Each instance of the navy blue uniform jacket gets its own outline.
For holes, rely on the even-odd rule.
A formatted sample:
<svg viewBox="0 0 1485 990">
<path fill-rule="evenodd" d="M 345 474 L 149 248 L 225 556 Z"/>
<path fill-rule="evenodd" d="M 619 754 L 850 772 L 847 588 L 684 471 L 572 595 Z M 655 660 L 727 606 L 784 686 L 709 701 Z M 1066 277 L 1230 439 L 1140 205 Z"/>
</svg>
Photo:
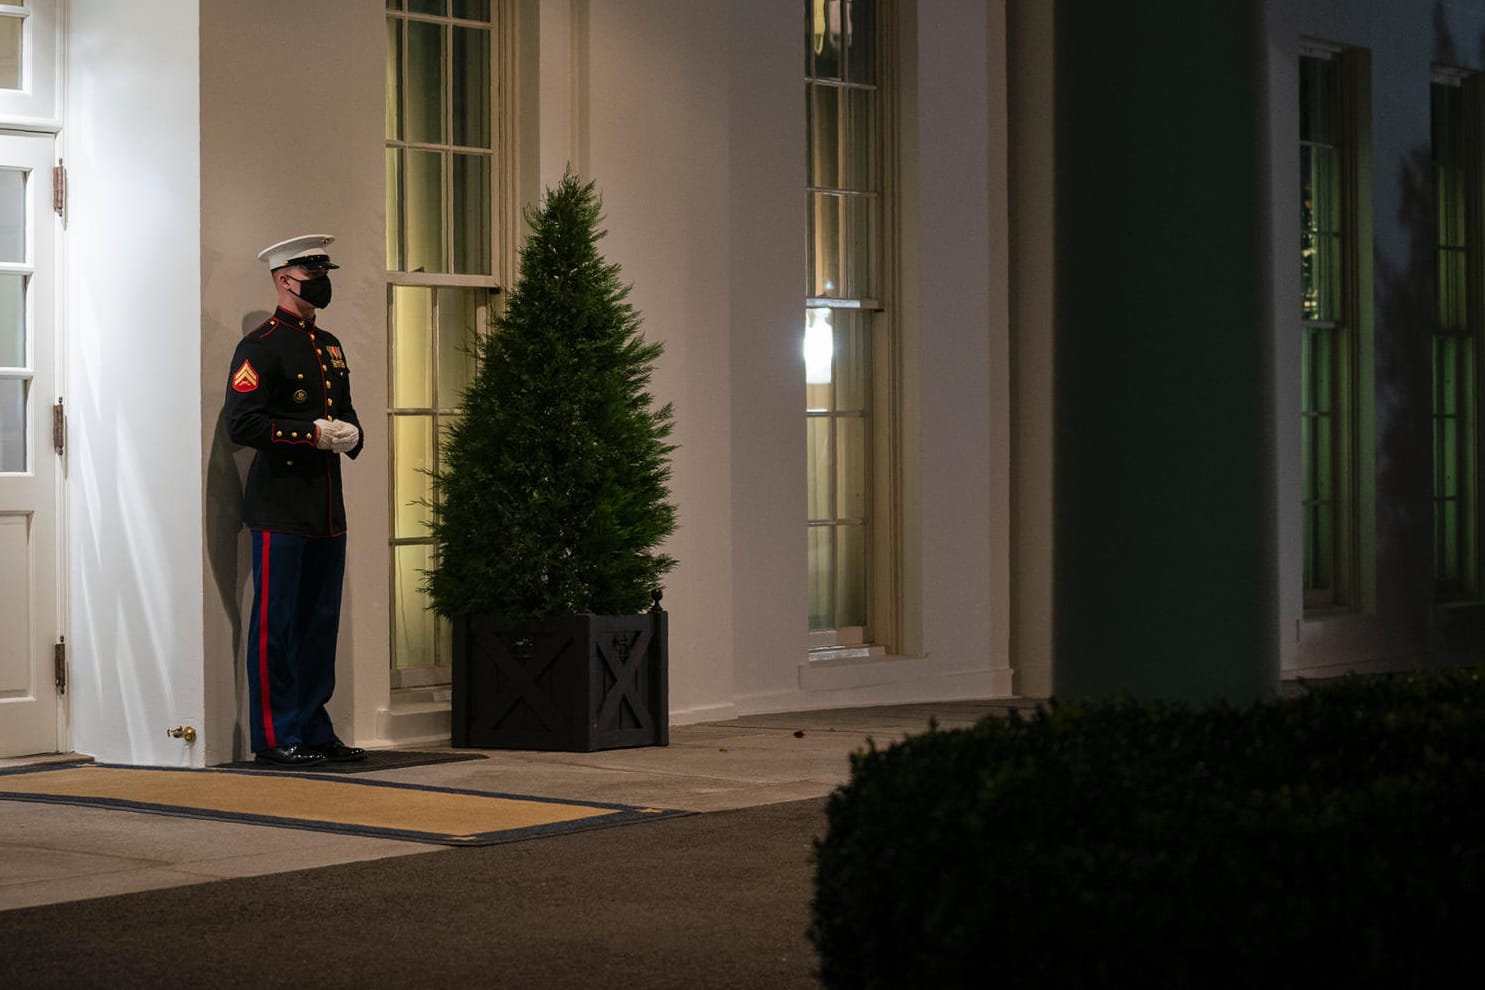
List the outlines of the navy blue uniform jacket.
<svg viewBox="0 0 1485 990">
<path fill-rule="evenodd" d="M 345 533 L 346 525 L 339 454 L 317 448 L 316 419 L 346 420 L 360 427 L 351 397 L 349 369 L 338 338 L 314 324 L 279 307 L 273 316 L 242 339 L 233 356 L 226 393 L 226 421 L 231 440 L 257 450 L 247 478 L 243 506 L 243 522 L 250 528 L 310 537 L 330 537 Z M 355 459 L 363 448 L 365 435 L 347 455 Z"/>
</svg>

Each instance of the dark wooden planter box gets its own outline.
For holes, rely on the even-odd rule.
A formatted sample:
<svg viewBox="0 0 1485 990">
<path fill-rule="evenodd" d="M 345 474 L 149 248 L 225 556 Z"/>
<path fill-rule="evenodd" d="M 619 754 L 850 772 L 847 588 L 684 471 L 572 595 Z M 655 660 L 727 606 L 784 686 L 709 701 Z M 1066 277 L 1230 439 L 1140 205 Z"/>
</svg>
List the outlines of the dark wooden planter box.
<svg viewBox="0 0 1485 990">
<path fill-rule="evenodd" d="M 452 744 L 456 747 L 581 751 L 668 744 L 667 614 L 659 609 L 637 615 L 573 615 L 519 623 L 487 615 L 456 616 L 453 626 Z"/>
</svg>

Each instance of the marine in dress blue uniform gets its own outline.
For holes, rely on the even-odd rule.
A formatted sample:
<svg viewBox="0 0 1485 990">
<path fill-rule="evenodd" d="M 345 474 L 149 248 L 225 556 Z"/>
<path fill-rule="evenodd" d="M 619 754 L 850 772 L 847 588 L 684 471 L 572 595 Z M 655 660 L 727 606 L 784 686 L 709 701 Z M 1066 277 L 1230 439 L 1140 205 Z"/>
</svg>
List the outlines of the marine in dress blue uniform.
<svg viewBox="0 0 1485 990">
<path fill-rule="evenodd" d="M 243 518 L 252 535 L 254 602 L 249 622 L 247 658 L 251 744 L 259 763 L 290 767 L 366 758 L 364 750 L 344 744 L 336 734 L 326 708 L 335 687 L 335 658 L 346 548 L 346 525 L 340 455 L 356 458 L 364 445 L 351 394 L 349 366 L 339 338 L 316 323 L 316 314 L 330 302 L 330 235 L 304 235 L 275 244 L 258 254 L 273 274 L 279 302 L 274 314 L 240 341 L 232 360 L 226 392 L 226 421 L 232 441 L 257 450 L 244 487 Z"/>
</svg>

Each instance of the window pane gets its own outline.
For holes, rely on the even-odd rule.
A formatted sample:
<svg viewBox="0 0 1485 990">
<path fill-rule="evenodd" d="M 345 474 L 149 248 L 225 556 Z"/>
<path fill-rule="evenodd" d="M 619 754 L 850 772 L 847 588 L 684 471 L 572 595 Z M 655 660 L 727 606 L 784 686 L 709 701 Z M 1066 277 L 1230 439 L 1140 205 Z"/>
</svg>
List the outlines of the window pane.
<svg viewBox="0 0 1485 990">
<path fill-rule="evenodd" d="M 475 345 L 480 328 L 481 300 L 487 293 L 483 290 L 443 288 L 438 290 L 439 360 L 438 407 L 446 409 L 461 407 L 463 393 L 473 376 L 476 364 Z"/>
<path fill-rule="evenodd" d="M 388 10 L 400 10 L 402 5 L 402 0 L 387 0 L 386 5 Z"/>
<path fill-rule="evenodd" d="M 848 109 L 848 149 L 844 187 L 855 191 L 874 192 L 880 189 L 876 150 L 878 146 L 876 106 L 877 95 L 875 91 L 853 90 L 844 91 Z"/>
<path fill-rule="evenodd" d="M 399 668 L 434 665 L 434 642 L 437 632 L 433 613 L 428 610 L 427 595 L 420 590 L 424 571 L 430 567 L 430 545 L 406 545 L 393 547 L 394 587 L 393 613 L 394 619 L 393 666 Z"/>
<path fill-rule="evenodd" d="M 393 416 L 394 437 L 393 522 L 393 536 L 400 539 L 428 537 L 431 508 L 426 504 L 431 502 L 431 479 L 428 473 L 433 467 L 433 417 L 429 415 L 405 416 Z"/>
<path fill-rule="evenodd" d="M 1461 576 L 1460 557 L 1461 536 L 1458 525 L 1458 505 L 1452 501 L 1442 501 L 1435 505 L 1435 577 L 1440 583 L 1457 582 Z"/>
<path fill-rule="evenodd" d="M 438 15 L 447 15 L 447 0 L 407 0 L 407 10 L 412 13 L 418 13 Z"/>
<path fill-rule="evenodd" d="M 0 472 L 22 472 L 26 470 L 27 453 L 26 448 L 26 406 L 25 402 L 27 382 L 21 379 L 0 379 Z"/>
<path fill-rule="evenodd" d="M 1333 331 L 1321 329 L 1306 332 L 1306 346 L 1302 358 L 1302 378 L 1303 394 L 1302 409 L 1306 412 L 1328 412 L 1332 410 L 1332 390 L 1334 355 Z"/>
<path fill-rule="evenodd" d="M 834 599 L 833 526 L 809 527 L 808 534 L 808 565 L 810 630 L 834 629 Z"/>
<path fill-rule="evenodd" d="M 454 273 L 487 275 L 491 273 L 491 156 L 457 154 L 453 154 L 453 175 Z"/>
<path fill-rule="evenodd" d="M 454 26 L 452 60 L 453 96 L 453 144 L 466 147 L 490 148 L 490 30 Z"/>
<path fill-rule="evenodd" d="M 840 267 L 841 241 L 841 196 L 822 193 L 811 193 L 810 226 L 811 237 L 809 295 L 816 297 L 840 297 L 842 286 Z"/>
<path fill-rule="evenodd" d="M 1308 147 L 1303 150 L 1310 156 L 1310 193 L 1312 208 L 1311 229 L 1333 233 L 1341 231 L 1340 164 L 1340 155 L 1334 148 Z"/>
<path fill-rule="evenodd" d="M 842 91 L 836 87 L 813 85 L 808 87 L 809 141 L 808 184 L 817 187 L 840 188 L 842 180 L 840 165 L 840 142 L 839 138 L 840 120 L 839 104 Z"/>
<path fill-rule="evenodd" d="M 406 133 L 408 142 L 444 143 L 444 123 L 443 100 L 444 89 L 443 52 L 445 28 L 441 25 L 409 20 L 407 28 L 408 83 Z"/>
<path fill-rule="evenodd" d="M 0 168 L 0 262 L 23 263 L 27 262 L 26 251 L 26 183 L 27 173 L 18 169 Z"/>
<path fill-rule="evenodd" d="M 1328 58 L 1302 57 L 1300 68 L 1300 140 L 1330 144 L 1338 144 L 1338 94 L 1336 63 Z"/>
<path fill-rule="evenodd" d="M 834 474 L 832 463 L 830 440 L 831 419 L 827 417 L 808 417 L 807 422 L 807 437 L 808 455 L 807 460 L 808 520 L 813 521 L 825 521 L 834 518 L 831 491 Z"/>
<path fill-rule="evenodd" d="M 865 440 L 865 423 L 861 417 L 843 417 L 836 419 L 837 497 L 837 518 L 860 521 L 867 516 L 867 458 Z"/>
<path fill-rule="evenodd" d="M 385 100 L 386 136 L 389 140 L 402 140 L 402 106 L 403 98 L 402 75 L 402 20 L 389 17 L 386 22 L 386 96 Z"/>
<path fill-rule="evenodd" d="M 834 375 L 836 386 L 836 407 L 837 411 L 854 412 L 864 411 L 867 405 L 869 374 L 868 338 L 866 332 L 866 318 L 861 311 L 838 310 L 835 315 L 834 354 Z"/>
<path fill-rule="evenodd" d="M 490 21 L 490 0 L 453 0 L 453 16 L 466 19 L 486 21 Z"/>
<path fill-rule="evenodd" d="M 819 0 L 810 5 L 811 17 L 809 45 L 812 53 L 811 73 L 815 78 L 842 79 L 842 40 L 841 35 L 842 13 L 840 0 Z"/>
<path fill-rule="evenodd" d="M 431 366 L 433 313 L 433 290 L 429 288 L 396 286 L 393 294 L 392 406 L 401 409 L 426 409 L 432 406 Z"/>
<path fill-rule="evenodd" d="M 874 83 L 876 78 L 874 33 L 875 0 L 846 0 L 843 33 L 845 37 L 848 56 L 848 80 L 858 83 Z"/>
<path fill-rule="evenodd" d="M 21 88 L 22 82 L 23 26 L 25 20 L 21 17 L 5 16 L 0 18 L 0 89 L 16 90 Z"/>
<path fill-rule="evenodd" d="M 435 459 L 441 463 L 443 449 L 449 441 L 452 432 L 463 419 L 462 415 L 445 413 L 436 415 L 437 442 L 438 446 L 435 452 Z"/>
<path fill-rule="evenodd" d="M 835 526 L 837 556 L 835 562 L 836 596 L 833 628 L 867 625 L 866 593 L 867 585 L 866 541 L 865 527 L 859 525 Z"/>
<path fill-rule="evenodd" d="M 388 270 L 397 271 L 403 270 L 402 242 L 402 182 L 401 165 L 403 152 L 389 147 L 386 151 L 386 240 L 387 258 L 386 263 Z"/>
<path fill-rule="evenodd" d="M 1464 250 L 1453 248 L 1445 248 L 1438 251 L 1438 321 L 1441 329 L 1452 330 L 1464 330 L 1467 324 L 1466 307 L 1466 254 Z"/>
<path fill-rule="evenodd" d="M 876 246 L 879 242 L 877 223 L 878 199 L 874 196 L 849 196 L 843 198 L 845 217 L 845 264 L 843 296 L 856 299 L 876 298 L 878 294 L 877 259 Z"/>
<path fill-rule="evenodd" d="M 1314 497 L 1323 502 L 1334 500 L 1336 493 L 1334 436 L 1335 430 L 1334 417 L 1327 415 L 1318 415 L 1312 421 L 1314 427 L 1311 447 L 1313 459 L 1310 467 L 1313 480 Z"/>
<path fill-rule="evenodd" d="M 1434 341 L 1433 386 L 1433 408 L 1436 416 L 1453 414 L 1457 412 L 1457 398 L 1455 386 L 1458 343 L 1457 339 L 1446 337 L 1436 337 Z"/>
<path fill-rule="evenodd" d="M 19 274 L 0 274 L 0 367 L 26 367 L 25 284 L 26 276 Z"/>
<path fill-rule="evenodd" d="M 1442 417 L 1436 421 L 1436 429 L 1438 460 L 1438 496 L 1443 497 L 1455 497 L 1458 493 L 1458 485 L 1459 421 L 1453 417 Z"/>
<path fill-rule="evenodd" d="M 826 307 L 812 307 L 806 309 L 806 317 L 804 341 L 805 377 L 807 387 L 806 408 L 813 411 L 821 411 L 833 408 L 832 384 L 835 343 L 834 319 L 836 311 Z"/>
<path fill-rule="evenodd" d="M 1333 583 L 1331 564 L 1333 548 L 1332 511 L 1328 505 L 1312 505 L 1306 511 L 1306 532 L 1308 536 L 1305 547 L 1304 571 L 1306 588 L 1321 589 L 1331 588 Z"/>
<path fill-rule="evenodd" d="M 1338 236 L 1326 234 L 1312 234 L 1301 250 L 1309 252 L 1302 255 L 1302 316 L 1306 319 L 1334 321 L 1341 319 L 1341 240 Z"/>
<path fill-rule="evenodd" d="M 443 180 L 444 154 L 430 151 L 407 150 L 406 157 L 404 234 L 407 272 L 446 272 L 443 211 Z"/>
</svg>

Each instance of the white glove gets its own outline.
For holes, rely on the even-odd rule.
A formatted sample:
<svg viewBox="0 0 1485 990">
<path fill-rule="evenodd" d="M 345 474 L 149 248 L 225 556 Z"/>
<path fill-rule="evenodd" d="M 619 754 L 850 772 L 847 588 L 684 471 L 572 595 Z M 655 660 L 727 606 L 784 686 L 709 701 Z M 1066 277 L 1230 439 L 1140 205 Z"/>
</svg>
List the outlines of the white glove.
<svg viewBox="0 0 1485 990">
<path fill-rule="evenodd" d="M 343 420 L 337 421 L 317 419 L 315 423 L 317 430 L 316 446 L 320 449 L 326 449 L 338 453 L 344 453 L 353 449 L 360 440 L 360 430 L 353 424 Z"/>
</svg>

